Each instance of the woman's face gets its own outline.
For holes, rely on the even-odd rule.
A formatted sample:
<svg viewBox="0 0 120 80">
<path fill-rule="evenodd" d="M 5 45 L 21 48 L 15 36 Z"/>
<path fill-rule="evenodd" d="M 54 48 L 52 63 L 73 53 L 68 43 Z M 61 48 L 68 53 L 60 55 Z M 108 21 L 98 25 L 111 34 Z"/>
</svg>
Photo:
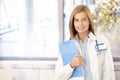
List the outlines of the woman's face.
<svg viewBox="0 0 120 80">
<path fill-rule="evenodd" d="M 89 23 L 90 25 L 87 14 L 83 11 L 78 13 L 74 16 L 74 25 L 75 29 L 78 33 L 79 34 L 85 34 L 89 33 Z"/>
</svg>

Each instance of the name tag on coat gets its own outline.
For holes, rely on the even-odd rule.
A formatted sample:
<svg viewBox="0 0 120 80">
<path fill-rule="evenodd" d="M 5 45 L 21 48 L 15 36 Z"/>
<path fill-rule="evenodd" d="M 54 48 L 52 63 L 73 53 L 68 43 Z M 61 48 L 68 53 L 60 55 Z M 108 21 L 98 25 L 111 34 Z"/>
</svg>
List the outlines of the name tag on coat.
<svg viewBox="0 0 120 80">
<path fill-rule="evenodd" d="M 99 52 L 107 50 L 107 46 L 103 43 L 97 43 L 95 46 L 96 51 Z"/>
</svg>

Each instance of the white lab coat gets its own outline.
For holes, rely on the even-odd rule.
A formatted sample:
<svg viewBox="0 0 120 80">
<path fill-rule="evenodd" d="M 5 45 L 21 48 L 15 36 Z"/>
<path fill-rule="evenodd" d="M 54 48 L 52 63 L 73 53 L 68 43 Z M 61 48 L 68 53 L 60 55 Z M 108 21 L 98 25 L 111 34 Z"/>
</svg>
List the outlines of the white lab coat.
<svg viewBox="0 0 120 80">
<path fill-rule="evenodd" d="M 90 65 L 92 74 L 93 80 L 115 80 L 114 68 L 112 56 L 109 44 L 106 38 L 102 35 L 98 33 L 95 35 L 94 36 L 92 32 L 90 32 L 87 46 L 88 53 L 90 61 Z M 64 66 L 63 67 L 63 63 L 62 60 L 61 55 L 59 55 L 57 65 L 56 63 L 55 74 L 55 80 L 84 80 L 84 78 L 82 77 L 78 77 L 70 78 L 70 77 L 72 74 L 73 70 L 70 66 L 70 64 L 68 64 Z M 97 42 L 99 43 L 103 43 L 107 46 L 107 50 L 100 52 L 102 53 L 98 55 L 98 53 L 95 48 L 96 43 L 95 40 L 99 41 Z M 78 48 L 78 50 L 81 54 L 82 55 L 80 47 L 75 37 L 74 41 L 75 40 L 77 48 Z"/>
</svg>

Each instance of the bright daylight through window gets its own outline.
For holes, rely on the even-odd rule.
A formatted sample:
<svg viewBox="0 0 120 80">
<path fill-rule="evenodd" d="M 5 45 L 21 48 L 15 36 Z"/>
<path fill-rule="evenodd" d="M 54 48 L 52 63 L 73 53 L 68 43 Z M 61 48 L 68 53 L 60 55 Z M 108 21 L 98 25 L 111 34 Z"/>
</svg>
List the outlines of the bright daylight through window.
<svg viewBox="0 0 120 80">
<path fill-rule="evenodd" d="M 56 0 L 50 0 L 52 1 L 46 0 L 0 0 L 0 57 L 15 57 L 36 58 L 41 58 L 39 57 L 46 58 L 50 58 L 57 57 L 58 49 L 59 36 L 58 27 L 58 1 Z M 45 3 L 48 2 L 50 3 Z"/>
</svg>

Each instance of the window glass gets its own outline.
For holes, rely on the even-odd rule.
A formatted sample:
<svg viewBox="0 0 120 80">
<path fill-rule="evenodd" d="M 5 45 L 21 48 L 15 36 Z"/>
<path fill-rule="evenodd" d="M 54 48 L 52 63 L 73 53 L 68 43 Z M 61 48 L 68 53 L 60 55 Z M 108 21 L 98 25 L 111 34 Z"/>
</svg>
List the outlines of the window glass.
<svg viewBox="0 0 120 80">
<path fill-rule="evenodd" d="M 49 1 L 50 0 L 0 0 L 0 57 L 37 57 L 48 58 L 57 57 L 58 49 L 59 36 L 58 27 L 58 2 L 57 0 L 53 0 Z"/>
</svg>

